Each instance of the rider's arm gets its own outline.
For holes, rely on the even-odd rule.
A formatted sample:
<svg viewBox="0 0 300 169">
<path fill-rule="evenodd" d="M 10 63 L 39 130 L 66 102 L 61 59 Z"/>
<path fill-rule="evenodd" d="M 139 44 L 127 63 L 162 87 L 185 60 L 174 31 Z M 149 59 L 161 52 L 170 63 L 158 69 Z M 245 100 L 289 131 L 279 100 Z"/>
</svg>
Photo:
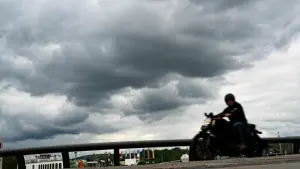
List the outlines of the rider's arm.
<svg viewBox="0 0 300 169">
<path fill-rule="evenodd" d="M 227 108 L 225 108 L 222 112 L 214 116 L 219 117 L 224 117 L 227 111 Z"/>
</svg>

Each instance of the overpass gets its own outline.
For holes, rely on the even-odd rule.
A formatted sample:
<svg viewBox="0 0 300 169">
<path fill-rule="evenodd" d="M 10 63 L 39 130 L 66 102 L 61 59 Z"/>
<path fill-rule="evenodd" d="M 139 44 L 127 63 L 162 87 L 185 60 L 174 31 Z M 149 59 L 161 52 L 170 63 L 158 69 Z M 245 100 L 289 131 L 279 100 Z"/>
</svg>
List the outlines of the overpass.
<svg viewBox="0 0 300 169">
<path fill-rule="evenodd" d="M 63 160 L 63 168 L 70 168 L 70 161 L 69 152 L 82 151 L 100 150 L 104 150 L 113 149 L 114 153 L 113 158 L 114 166 L 120 166 L 120 161 L 119 150 L 129 148 L 159 147 L 191 146 L 191 139 L 179 139 L 175 140 L 160 140 L 138 141 L 113 142 L 99 143 L 80 144 L 38 147 L 26 148 L 18 149 L 4 150 L 0 151 L 0 157 L 12 156 L 16 157 L 19 169 L 26 169 L 24 155 L 36 154 L 49 153 L 61 153 Z M 211 167 L 215 168 L 220 167 L 242 166 L 248 165 L 251 163 L 258 165 L 269 163 L 295 162 L 300 161 L 300 155 L 293 155 L 289 156 L 284 156 L 270 157 L 243 159 L 238 162 L 231 161 L 234 159 L 224 160 L 217 160 L 224 162 L 220 166 L 220 162 L 212 161 L 204 161 L 196 162 L 180 163 L 164 164 L 167 165 L 172 165 L 163 167 L 162 165 L 157 164 L 151 165 L 139 166 L 137 167 L 156 168 L 179 168 L 177 166 L 186 167 L 188 168 Z M 262 138 L 269 143 L 293 143 L 293 154 L 299 154 L 299 147 L 300 137 L 279 137 L 274 138 Z M 297 165 L 294 163 L 290 163 L 291 164 Z"/>
</svg>

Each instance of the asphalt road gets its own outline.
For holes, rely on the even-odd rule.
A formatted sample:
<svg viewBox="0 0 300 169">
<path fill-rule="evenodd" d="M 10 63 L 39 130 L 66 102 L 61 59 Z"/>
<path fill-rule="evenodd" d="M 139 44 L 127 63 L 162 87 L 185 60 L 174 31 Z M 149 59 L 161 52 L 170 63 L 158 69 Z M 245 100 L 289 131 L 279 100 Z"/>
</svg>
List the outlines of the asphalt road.
<svg viewBox="0 0 300 169">
<path fill-rule="evenodd" d="M 219 169 L 299 169 L 300 165 L 300 163 L 285 163 L 281 164 L 276 164 L 264 165 L 246 166 L 234 167 L 216 168 Z M 195 169 L 194 167 L 193 169 Z"/>
<path fill-rule="evenodd" d="M 232 159 L 218 160 L 208 161 L 186 162 L 182 162 L 168 163 L 148 165 L 138 166 L 125 166 L 107 167 L 104 168 L 111 168 L 115 169 L 116 168 L 137 169 L 141 168 L 144 169 L 148 168 L 159 169 L 195 169 L 206 169 L 210 168 L 219 169 L 271 169 L 299 169 L 300 167 L 300 155 L 288 155 L 284 156 L 263 157 L 259 158 L 242 158 Z M 103 167 L 102 167 L 98 169 L 103 169 Z"/>
</svg>

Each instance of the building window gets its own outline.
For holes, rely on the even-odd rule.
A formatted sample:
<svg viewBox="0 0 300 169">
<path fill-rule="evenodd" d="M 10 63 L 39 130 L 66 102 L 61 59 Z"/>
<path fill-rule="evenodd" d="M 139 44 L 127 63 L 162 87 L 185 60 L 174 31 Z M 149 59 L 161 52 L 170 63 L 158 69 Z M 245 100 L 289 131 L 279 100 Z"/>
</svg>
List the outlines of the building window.
<svg viewBox="0 0 300 169">
<path fill-rule="evenodd" d="M 62 167 L 62 164 L 60 162 L 59 164 L 59 169 L 63 168 Z"/>
<path fill-rule="evenodd" d="M 33 163 L 32 168 L 33 169 L 35 169 L 35 165 Z"/>
</svg>

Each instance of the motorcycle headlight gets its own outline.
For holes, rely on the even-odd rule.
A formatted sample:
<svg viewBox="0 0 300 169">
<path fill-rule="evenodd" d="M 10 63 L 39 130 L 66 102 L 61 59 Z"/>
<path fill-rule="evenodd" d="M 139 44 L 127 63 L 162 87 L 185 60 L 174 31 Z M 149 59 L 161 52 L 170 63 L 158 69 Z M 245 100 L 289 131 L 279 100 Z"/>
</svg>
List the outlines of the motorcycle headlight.
<svg viewBox="0 0 300 169">
<path fill-rule="evenodd" d="M 207 125 L 202 125 L 201 128 L 202 131 L 207 130 L 208 130 L 209 126 Z"/>
<path fill-rule="evenodd" d="M 212 119 L 208 118 L 204 120 L 203 124 L 200 129 L 203 130 L 207 130 L 211 123 L 212 123 Z"/>
<path fill-rule="evenodd" d="M 207 119 L 204 121 L 204 125 L 208 125 L 211 124 L 212 120 L 211 119 Z"/>
</svg>

